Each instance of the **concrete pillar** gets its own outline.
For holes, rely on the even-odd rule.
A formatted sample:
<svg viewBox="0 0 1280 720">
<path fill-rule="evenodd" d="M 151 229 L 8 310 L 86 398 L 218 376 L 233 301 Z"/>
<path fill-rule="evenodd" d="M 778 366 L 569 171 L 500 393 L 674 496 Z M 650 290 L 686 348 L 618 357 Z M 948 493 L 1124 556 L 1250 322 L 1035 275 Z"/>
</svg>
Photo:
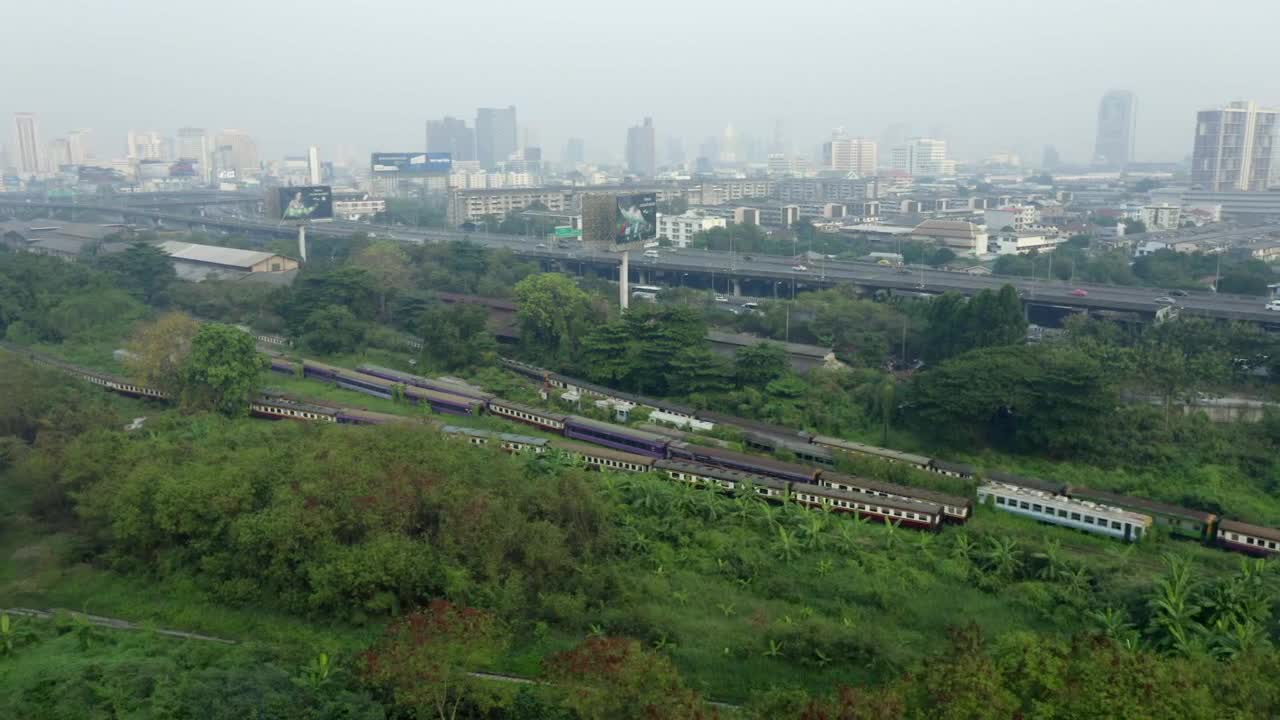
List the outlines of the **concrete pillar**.
<svg viewBox="0 0 1280 720">
<path fill-rule="evenodd" d="M 626 310 L 629 306 L 629 254 L 626 250 L 621 253 L 621 262 L 619 276 L 619 297 L 621 309 Z"/>
<path fill-rule="evenodd" d="M 304 263 L 307 261 L 306 244 L 306 224 L 299 224 L 298 229 L 298 245 L 300 261 Z"/>
<path fill-rule="evenodd" d="M 732 281 L 732 295 L 735 297 L 741 297 L 742 294 L 741 289 L 741 284 L 739 279 L 735 278 Z"/>
</svg>

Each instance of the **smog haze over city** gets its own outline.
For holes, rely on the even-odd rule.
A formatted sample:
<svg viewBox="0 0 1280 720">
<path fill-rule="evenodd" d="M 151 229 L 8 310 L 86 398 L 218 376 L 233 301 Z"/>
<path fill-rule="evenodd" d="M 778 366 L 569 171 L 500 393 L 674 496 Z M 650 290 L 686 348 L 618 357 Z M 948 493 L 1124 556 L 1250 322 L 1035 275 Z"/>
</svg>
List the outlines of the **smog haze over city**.
<svg viewBox="0 0 1280 720">
<path fill-rule="evenodd" d="M 1177 162 L 1188 156 L 1195 110 L 1243 97 L 1267 105 L 1279 102 L 1274 42 L 1280 4 L 1263 0 L 1231 0 L 1205 13 L 1205 3 L 1085 0 L 1067 5 L 999 0 L 838 3 L 803 0 L 781 4 L 659 1 L 624 5 L 562 0 L 534 3 L 309 2 L 192 4 L 145 0 L 99 3 L 13 2 L 6 8 L 5 53 L 11 65 L 0 84 L 0 118 L 22 111 L 39 112 L 46 135 L 91 127 L 99 154 L 115 152 L 130 127 L 237 127 L 252 133 L 267 157 L 299 152 L 316 143 L 326 153 L 419 148 L 425 119 L 449 115 L 471 120 L 477 107 L 518 107 L 520 126 L 555 159 L 569 137 L 583 137 L 590 161 L 621 160 L 626 127 L 652 115 L 661 155 L 667 138 L 677 138 L 691 157 L 705 137 L 719 136 L 727 124 L 767 145 L 778 133 L 792 152 L 810 156 L 835 126 L 876 140 L 898 123 L 907 135 L 942 137 L 961 162 L 1001 151 L 1037 158 L 1043 145 L 1054 144 L 1067 162 L 1090 161 L 1098 99 L 1110 88 L 1126 88 L 1137 96 L 1136 160 Z"/>
</svg>

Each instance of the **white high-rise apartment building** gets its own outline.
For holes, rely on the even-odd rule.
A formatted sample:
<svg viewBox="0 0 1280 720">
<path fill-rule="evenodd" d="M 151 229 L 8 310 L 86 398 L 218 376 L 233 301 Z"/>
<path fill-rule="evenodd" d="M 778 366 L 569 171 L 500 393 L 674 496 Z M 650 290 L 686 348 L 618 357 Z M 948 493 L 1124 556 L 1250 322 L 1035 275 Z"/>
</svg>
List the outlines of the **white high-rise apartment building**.
<svg viewBox="0 0 1280 720">
<path fill-rule="evenodd" d="M 319 185 L 321 182 L 321 170 L 317 146 L 310 146 L 308 150 L 308 177 L 310 185 Z"/>
<path fill-rule="evenodd" d="M 853 172 L 863 177 L 874 175 L 878 164 L 878 148 L 876 142 L 863 138 L 849 138 L 842 127 L 833 132 L 831 140 L 823 145 L 824 164 L 826 168 L 844 172 Z"/>
<path fill-rule="evenodd" d="M 235 129 L 226 129 L 217 135 L 216 151 L 221 161 L 219 172 L 232 172 L 231 177 L 239 179 L 258 176 L 260 168 L 256 144 L 246 131 Z"/>
<path fill-rule="evenodd" d="M 1191 184 L 1193 189 L 1213 192 L 1266 190 L 1269 185 L 1276 146 L 1277 132 L 1280 128 L 1280 110 L 1259 108 L 1254 102 L 1237 101 L 1218 109 L 1203 110 L 1198 112 L 1191 173 Z"/>
<path fill-rule="evenodd" d="M 92 155 L 90 131 L 85 129 L 70 131 L 67 137 L 69 157 L 71 164 L 80 165 L 84 164 Z"/>
<path fill-rule="evenodd" d="M 955 163 L 947 158 L 946 141 L 930 138 L 913 138 L 905 144 L 894 147 L 891 152 L 890 168 L 914 176 L 949 176 L 955 174 Z"/>
<path fill-rule="evenodd" d="M 40 143 L 38 122 L 35 114 L 20 112 L 15 114 L 15 122 L 18 170 L 24 175 L 29 175 L 42 173 L 44 169 L 43 157 L 44 151 Z"/>
</svg>

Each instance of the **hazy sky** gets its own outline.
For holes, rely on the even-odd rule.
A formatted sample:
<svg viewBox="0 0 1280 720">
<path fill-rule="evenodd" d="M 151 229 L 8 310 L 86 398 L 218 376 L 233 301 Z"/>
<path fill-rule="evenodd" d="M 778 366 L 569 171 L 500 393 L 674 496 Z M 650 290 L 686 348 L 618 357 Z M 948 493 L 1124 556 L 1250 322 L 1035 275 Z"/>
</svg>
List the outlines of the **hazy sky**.
<svg viewBox="0 0 1280 720">
<path fill-rule="evenodd" d="M 893 2 L 788 0 L 782 2 L 542 0 L 530 2 L 224 0 L 196 3 L 173 0 L 10 0 L 0 15 L 0 45 L 6 65 L 0 72 L 0 142 L 11 145 L 13 111 L 39 112 L 44 141 L 79 127 L 92 128 L 98 156 L 122 155 L 126 129 L 244 128 L 257 137 L 265 159 L 298 153 L 314 142 L 328 157 L 340 143 L 357 153 L 422 149 L 425 119 L 451 114 L 473 120 L 476 106 L 517 105 L 520 124 L 534 130 L 548 157 L 558 157 L 566 137 L 583 136 L 591 158 L 620 156 L 627 126 L 653 115 L 662 161 L 665 135 L 680 137 L 691 156 L 702 139 L 729 124 L 767 141 L 779 117 L 796 152 L 807 155 L 835 125 L 877 139 L 890 123 L 908 123 L 918 135 L 939 127 L 960 161 L 1007 149 L 1038 163 L 1043 144 L 1055 144 L 1066 161 L 1085 161 L 1091 155 L 1098 99 L 1109 87 L 1131 89 L 1138 97 L 1137 160 L 1177 160 L 1189 154 L 1195 110 L 1240 98 L 1280 106 L 1280 56 L 1275 45 L 1280 3 L 1275 0 L 900 0 Z"/>
</svg>

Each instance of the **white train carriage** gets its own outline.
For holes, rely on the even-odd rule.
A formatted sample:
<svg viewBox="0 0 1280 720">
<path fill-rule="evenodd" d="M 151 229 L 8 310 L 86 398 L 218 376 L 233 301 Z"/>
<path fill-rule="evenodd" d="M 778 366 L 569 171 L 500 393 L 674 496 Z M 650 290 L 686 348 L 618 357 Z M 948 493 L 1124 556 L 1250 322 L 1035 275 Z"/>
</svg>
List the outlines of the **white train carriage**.
<svg viewBox="0 0 1280 720">
<path fill-rule="evenodd" d="M 491 414 L 518 422 L 531 425 L 555 432 L 560 433 L 564 431 L 566 415 L 492 397 L 487 404 L 487 409 Z"/>
<path fill-rule="evenodd" d="M 1223 548 L 1258 556 L 1270 556 L 1280 552 L 1280 530 L 1231 520 L 1224 519 L 1219 522 L 1215 535 L 1217 543 Z"/>
<path fill-rule="evenodd" d="M 531 452 L 535 454 L 540 454 L 546 451 L 548 439 L 508 433 L 501 433 L 459 426 L 447 425 L 440 429 L 446 436 L 464 439 L 472 445 L 483 446 L 496 442 L 502 450 L 513 453 Z"/>
<path fill-rule="evenodd" d="M 943 521 L 943 509 L 939 504 L 902 498 L 839 490 L 819 485 L 792 484 L 793 496 L 797 502 L 815 509 L 830 508 L 836 512 L 854 513 L 867 519 L 925 530 L 937 530 Z"/>
<path fill-rule="evenodd" d="M 781 499 L 787 497 L 788 483 L 785 481 L 727 468 L 716 467 L 678 460 L 659 460 L 654 463 L 655 469 L 674 480 L 710 486 L 726 490 L 735 490 L 741 487 L 750 487 L 756 494 L 766 497 Z"/>
<path fill-rule="evenodd" d="M 1034 489 L 999 483 L 988 482 L 977 487 L 978 504 L 990 504 L 997 509 L 1048 523 L 1131 542 L 1139 542 L 1151 528 L 1153 520 L 1150 516 L 1131 512 L 1115 507 L 1066 497 Z"/>
</svg>

